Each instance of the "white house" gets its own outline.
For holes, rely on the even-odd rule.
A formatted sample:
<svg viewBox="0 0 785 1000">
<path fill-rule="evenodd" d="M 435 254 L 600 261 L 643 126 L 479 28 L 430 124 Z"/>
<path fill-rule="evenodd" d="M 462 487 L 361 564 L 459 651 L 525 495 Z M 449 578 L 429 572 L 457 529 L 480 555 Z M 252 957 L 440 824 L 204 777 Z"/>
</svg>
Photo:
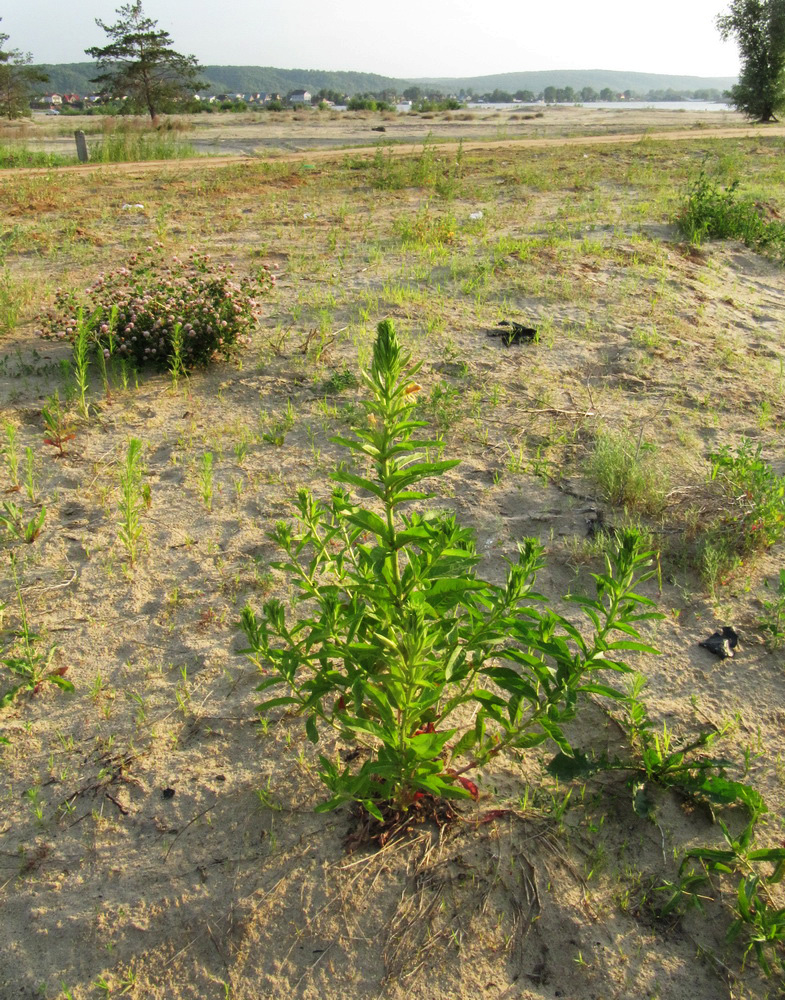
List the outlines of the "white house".
<svg viewBox="0 0 785 1000">
<path fill-rule="evenodd" d="M 310 103 L 312 97 L 311 93 L 305 90 L 293 91 L 289 96 L 288 99 L 291 104 L 303 104 Z"/>
</svg>

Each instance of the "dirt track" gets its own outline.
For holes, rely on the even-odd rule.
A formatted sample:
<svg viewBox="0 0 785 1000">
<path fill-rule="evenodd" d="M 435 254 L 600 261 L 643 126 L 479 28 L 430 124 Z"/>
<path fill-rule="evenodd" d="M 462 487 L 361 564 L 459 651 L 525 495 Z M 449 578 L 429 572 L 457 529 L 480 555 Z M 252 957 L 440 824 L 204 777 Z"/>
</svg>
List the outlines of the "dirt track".
<svg viewBox="0 0 785 1000">
<path fill-rule="evenodd" d="M 711 128 L 656 132 L 649 131 L 601 135 L 463 142 L 464 151 L 629 144 L 645 141 L 684 141 L 712 139 L 785 137 L 785 125 L 773 126 L 743 126 L 735 128 Z M 263 162 L 267 158 L 233 155 L 159 161 L 129 162 L 110 164 L 82 164 L 53 168 L 19 168 L 3 171 L 2 176 L 14 176 L 74 172 L 81 173 L 109 169 L 120 172 L 147 171 L 166 169 L 219 167 L 245 162 Z M 284 162 L 333 159 L 349 155 L 373 155 L 380 147 L 391 155 L 409 155 L 421 148 L 420 144 L 385 145 L 376 144 L 371 146 L 335 148 L 285 153 L 268 158 Z M 438 142 L 440 150 L 458 149 L 459 141 Z"/>
</svg>

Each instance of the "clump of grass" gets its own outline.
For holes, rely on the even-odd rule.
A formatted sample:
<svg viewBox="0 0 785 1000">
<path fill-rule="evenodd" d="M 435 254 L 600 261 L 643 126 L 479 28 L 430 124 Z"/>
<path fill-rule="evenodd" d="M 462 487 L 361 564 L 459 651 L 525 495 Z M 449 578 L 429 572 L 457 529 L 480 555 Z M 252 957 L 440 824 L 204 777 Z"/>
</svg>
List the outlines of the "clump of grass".
<svg viewBox="0 0 785 1000">
<path fill-rule="evenodd" d="M 117 162 L 131 162 L 190 158 L 198 155 L 193 145 L 171 134 L 162 134 L 158 132 L 142 134 L 125 131 L 119 131 L 105 135 L 90 148 L 90 162 L 112 163 Z"/>
<path fill-rule="evenodd" d="M 2 144 L 0 148 L 0 169 L 8 169 L 26 167 L 56 167 L 74 164 L 78 162 L 76 156 L 65 156 L 60 154 L 30 149 L 23 145 L 12 145 Z"/>
<path fill-rule="evenodd" d="M 597 436 L 595 449 L 588 462 L 587 474 L 599 487 L 605 500 L 612 505 L 651 514 L 661 511 L 667 489 L 667 477 L 658 463 L 654 446 L 624 433 L 602 431 Z"/>
</svg>

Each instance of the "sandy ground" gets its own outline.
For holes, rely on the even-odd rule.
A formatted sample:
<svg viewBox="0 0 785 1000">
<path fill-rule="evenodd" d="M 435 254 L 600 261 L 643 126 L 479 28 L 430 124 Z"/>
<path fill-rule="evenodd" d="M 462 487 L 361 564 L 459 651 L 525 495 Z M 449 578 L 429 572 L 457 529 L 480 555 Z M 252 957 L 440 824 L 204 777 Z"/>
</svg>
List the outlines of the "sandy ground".
<svg viewBox="0 0 785 1000">
<path fill-rule="evenodd" d="M 324 492 L 339 451 L 328 440 L 346 418 L 323 408 L 325 378 L 357 363 L 357 347 L 340 337 L 323 360 L 312 360 L 293 333 L 279 352 L 269 349 L 303 280 L 286 276 L 291 245 L 264 259 L 281 264 L 282 280 L 242 367 L 220 364 L 174 391 L 161 375 L 102 400 L 59 460 L 41 445 L 40 407 L 69 351 L 34 339 L 32 319 L 3 341 L 0 412 L 35 451 L 36 500 L 12 494 L 28 510 L 47 503 L 46 529 L 24 558 L 23 593 L 31 617 L 78 688 L 73 698 L 49 688 L 4 710 L 0 802 L 0 1000 L 128 995 L 151 1000 L 249 1000 L 428 997 L 506 1000 L 737 1000 L 782 995 L 724 941 L 724 913 L 657 923 L 646 893 L 659 879 L 675 876 L 674 853 L 717 836 L 707 814 L 663 793 L 656 825 L 633 815 L 622 778 L 572 790 L 569 808 L 558 814 L 567 789 L 543 778 L 540 755 L 498 761 L 482 775 L 482 799 L 446 830 L 425 827 L 382 850 L 345 854 L 348 813 L 315 814 L 322 792 L 301 721 L 282 717 L 262 727 L 254 711 L 258 672 L 241 657 L 236 621 L 241 605 L 287 589 L 269 565 L 277 553 L 266 535 L 300 484 Z M 447 335 L 432 338 L 405 306 L 388 307 L 422 361 L 424 388 L 487 389 L 480 418 L 462 417 L 450 431 L 448 453 L 464 459 L 440 484 L 438 500 L 476 530 L 483 572 L 497 580 L 520 538 L 533 534 L 547 542 L 549 557 L 540 588 L 553 597 L 589 585 L 594 556 L 583 549 L 588 523 L 601 505 L 587 480 L 508 474 L 509 446 L 531 435 L 589 431 L 599 420 L 649 434 L 666 450 L 684 438 L 697 456 L 722 438 L 754 433 L 764 398 L 771 428 L 785 423 L 785 403 L 776 389 L 785 323 L 785 284 L 781 267 L 734 243 L 688 254 L 667 225 L 650 227 L 668 277 L 643 276 L 652 298 L 670 288 L 673 321 L 663 342 L 644 351 L 638 321 L 613 314 L 641 248 L 639 238 L 608 225 L 613 255 L 580 265 L 581 291 L 573 300 L 529 292 L 511 276 L 508 306 L 552 331 L 541 344 L 506 351 L 468 307 L 451 315 Z M 779 838 L 785 744 L 782 654 L 768 652 L 756 627 L 762 582 L 777 575 L 781 544 L 724 591 L 720 608 L 681 577 L 647 585 L 666 615 L 649 633 L 663 655 L 643 661 L 656 717 L 680 729 L 734 722 L 727 745 L 775 812 L 766 842 Z M 118 469 L 129 435 L 143 438 L 151 506 L 143 516 L 148 551 L 131 572 L 116 541 Z M 326 228 L 299 179 L 254 188 L 247 201 L 286 199 L 286 217 L 304 242 Z M 594 702 L 573 727 L 576 744 L 616 753 L 623 746 L 621 731 Z M 697 642 L 728 620 L 742 632 L 742 647 L 732 660 L 713 659 Z M 259 438 L 260 414 L 281 414 L 290 400 L 298 418 L 282 449 Z M 228 259 L 261 243 L 261 233 L 214 232 L 207 238 L 215 255 Z M 345 282 L 379 295 L 388 276 L 351 257 Z M 197 462 L 208 448 L 215 454 L 215 501 L 209 512 L 199 496 Z M 577 267 L 546 248 L 541 267 L 550 280 Z M 152 234 L 152 216 L 121 217 L 118 225 Z M 420 208 L 418 192 L 407 192 L 409 203 L 377 210 L 391 215 Z M 265 128 L 248 121 L 225 138 L 231 149 L 243 149 L 243 129 Z M 10 262 L 20 275 L 42 266 L 29 255 Z M 5 580 L 6 621 L 15 622 L 13 590 Z M 81 279 L 88 264 L 75 255 L 64 268 Z M 360 392 L 348 389 L 334 403 L 359 405 Z M 716 409 L 706 385 L 733 405 Z M 250 445 L 242 459 L 234 447 L 246 434 Z M 347 749 L 328 737 L 321 753 Z M 494 384 L 504 388 L 500 403 L 489 403 Z M 634 127 L 619 111 L 617 127 Z"/>
</svg>

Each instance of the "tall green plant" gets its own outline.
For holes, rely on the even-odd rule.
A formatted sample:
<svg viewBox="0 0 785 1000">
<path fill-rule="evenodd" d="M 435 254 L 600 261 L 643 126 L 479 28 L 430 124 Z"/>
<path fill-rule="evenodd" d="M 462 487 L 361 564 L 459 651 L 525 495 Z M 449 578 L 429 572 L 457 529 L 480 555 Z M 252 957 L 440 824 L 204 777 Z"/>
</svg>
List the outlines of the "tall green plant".
<svg viewBox="0 0 785 1000">
<path fill-rule="evenodd" d="M 334 439 L 372 467 L 366 476 L 342 464 L 332 477 L 340 484 L 328 502 L 316 500 L 306 489 L 298 493 L 296 527 L 280 522 L 272 535 L 287 555 L 278 565 L 298 586 L 295 609 L 305 601 L 307 610 L 297 618 L 276 598 L 265 603 L 260 617 L 247 605 L 241 622 L 249 643 L 245 652 L 267 675 L 257 690 L 285 689 L 258 707 L 263 712 L 282 705 L 302 712 L 310 740 L 320 740 L 320 722 L 368 748 L 370 754 L 359 768 L 321 756 L 321 776 L 332 795 L 320 809 L 331 809 L 348 800 L 358 800 L 378 820 L 383 806 L 406 810 L 418 797 L 476 795 L 476 786 L 462 775 L 506 749 L 525 750 L 552 739 L 564 753 L 572 753 L 561 725 L 575 714 L 582 691 L 621 699 L 624 695 L 595 676 L 604 670 L 629 671 L 616 657 L 623 650 L 653 651 L 638 639 L 637 623 L 653 616 L 650 601 L 635 591 L 649 554 L 641 552 L 637 534 L 625 534 L 614 560 L 596 577 L 596 596 L 578 599 L 595 628 L 590 641 L 564 617 L 542 607 L 544 599 L 532 589 L 544 550 L 535 539 L 524 540 L 502 586 L 478 578 L 473 533 L 446 513 L 403 513 L 410 502 L 430 499 L 420 483 L 457 465 L 455 460 L 430 461 L 426 454 L 440 443 L 415 437 L 424 422 L 414 419 L 417 365 L 402 351 L 390 321 L 379 324 L 371 369 L 362 375 L 372 395 L 365 405 L 367 420 L 351 437 Z M 359 505 L 343 487 L 352 487 L 371 497 L 368 505 Z"/>
</svg>

